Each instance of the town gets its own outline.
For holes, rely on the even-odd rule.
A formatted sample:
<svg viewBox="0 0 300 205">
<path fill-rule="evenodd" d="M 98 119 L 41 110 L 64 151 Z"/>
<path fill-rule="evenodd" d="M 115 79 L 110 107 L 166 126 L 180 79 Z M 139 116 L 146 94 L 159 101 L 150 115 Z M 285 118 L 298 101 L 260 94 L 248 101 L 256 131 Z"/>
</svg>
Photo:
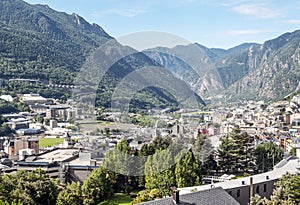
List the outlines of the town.
<svg viewBox="0 0 300 205">
<path fill-rule="evenodd" d="M 300 56 L 299 3 L 295 1 L 223 1 L 177 0 L 173 1 L 83 0 L 0 0 L 0 205 L 225 205 L 300 205 Z"/>
<path fill-rule="evenodd" d="M 162 110 L 151 110 L 147 116 L 129 113 L 127 117 L 132 121 L 125 123 L 121 121 L 120 113 L 103 111 L 99 113 L 96 108 L 93 116 L 86 115 L 71 99 L 62 104 L 56 99 L 45 98 L 37 94 L 24 94 L 14 98 L 8 94 L 0 96 L 2 102 L 11 103 L 16 102 L 23 103 L 29 107 L 31 111 L 1 114 L 6 120 L 5 125 L 10 127 L 13 133 L 1 137 L 1 173 L 13 173 L 19 170 L 31 171 L 36 169 L 40 169 L 53 178 L 58 178 L 62 184 L 73 182 L 84 183 L 94 169 L 102 166 L 108 151 L 112 151 L 123 140 L 127 141 L 130 148 L 130 153 L 140 152 L 143 146 L 152 143 L 158 136 L 164 139 L 170 138 L 174 141 L 180 138 L 184 139 L 185 148 L 193 146 L 190 142 L 200 135 L 205 136 L 212 147 L 205 151 L 212 153 L 217 153 L 224 138 L 236 130 L 242 133 L 246 133 L 249 138 L 249 149 L 255 149 L 260 145 L 270 142 L 275 144 L 282 150 L 283 158 L 277 166 L 274 161 L 274 155 L 269 157 L 274 163 L 260 171 L 261 174 L 255 174 L 254 168 L 247 169 L 249 174 L 242 178 L 237 178 L 233 175 L 225 175 L 231 173 L 223 167 L 219 172 L 208 172 L 212 175 L 203 176 L 201 184 L 209 184 L 200 186 L 179 188 L 180 192 L 175 190 L 175 200 L 181 196 L 188 198 L 186 194 L 199 191 L 199 198 L 202 190 L 209 190 L 219 184 L 222 189 L 219 188 L 213 191 L 229 193 L 229 202 L 232 198 L 240 204 L 248 204 L 252 195 L 244 190 L 251 181 L 252 191 L 264 197 L 269 198 L 274 188 L 274 183 L 282 177 L 286 172 L 293 173 L 298 173 L 300 150 L 300 95 L 292 95 L 283 100 L 268 104 L 262 101 L 257 102 L 244 100 L 238 103 L 212 107 L 208 110 L 194 110 L 184 111 L 180 110 L 174 113 L 169 113 L 168 109 Z M 216 162 L 220 164 L 222 160 L 217 154 L 212 154 Z M 263 183 L 264 191 L 259 191 L 259 185 Z M 299 157 L 294 159 L 293 155 Z M 240 185 L 243 189 L 239 189 Z"/>
</svg>

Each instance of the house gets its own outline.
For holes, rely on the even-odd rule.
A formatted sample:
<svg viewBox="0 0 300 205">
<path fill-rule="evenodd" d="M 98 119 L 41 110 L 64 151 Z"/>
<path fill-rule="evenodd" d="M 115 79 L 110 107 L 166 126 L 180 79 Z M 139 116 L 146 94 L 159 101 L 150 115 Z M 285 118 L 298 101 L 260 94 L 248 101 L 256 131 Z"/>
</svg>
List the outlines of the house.
<svg viewBox="0 0 300 205">
<path fill-rule="evenodd" d="M 24 118 L 19 118 L 15 119 L 10 119 L 12 120 L 7 123 L 6 124 L 11 127 L 11 129 L 17 130 L 20 129 L 25 129 L 29 128 L 29 124 L 31 123 L 31 120 Z"/>
<path fill-rule="evenodd" d="M 216 187 L 218 188 L 207 189 L 209 190 L 196 191 L 191 193 L 180 195 L 179 194 L 180 191 L 175 188 L 172 188 L 173 192 L 173 196 L 155 200 L 147 202 L 140 203 L 140 205 L 177 205 L 175 204 L 184 205 L 239 205 L 239 203 L 223 189 L 220 187 Z"/>
<path fill-rule="evenodd" d="M 275 182 L 279 180 L 282 176 L 288 172 L 293 174 L 299 172 L 298 168 L 300 167 L 300 163 L 299 159 L 300 155 L 300 145 L 297 149 L 297 157 L 290 157 L 283 160 L 274 167 L 272 171 L 267 172 L 251 176 L 217 183 L 198 186 L 181 188 L 179 190 L 182 195 L 191 193 L 195 190 L 203 191 L 206 190 L 210 190 L 215 187 L 220 187 L 224 190 L 237 201 L 242 205 L 246 205 L 250 202 L 250 198 L 256 194 L 260 195 L 262 197 L 270 198 L 275 186 Z"/>
<path fill-rule="evenodd" d="M 43 97 L 38 94 L 24 94 L 21 99 L 21 101 L 29 105 L 40 104 L 44 104 L 48 102 L 50 100 Z M 52 101 L 51 99 L 50 101 Z"/>
<path fill-rule="evenodd" d="M 45 171 L 49 176 L 55 178 L 59 178 L 61 183 L 64 183 L 72 181 L 83 183 L 93 170 L 99 167 L 95 161 L 91 159 L 91 155 L 87 152 L 83 152 L 78 149 L 69 148 L 67 149 L 56 149 L 50 150 L 44 153 L 39 154 L 17 161 L 17 170 L 24 170 L 29 171 L 34 170 L 38 168 Z"/>
<path fill-rule="evenodd" d="M 17 155 L 19 152 L 19 150 L 27 149 L 31 149 L 34 150 L 34 153 L 37 154 L 39 153 L 39 138 L 37 137 L 26 137 L 24 136 L 19 139 L 15 139 L 13 142 L 13 148 L 11 152 L 9 153 L 12 155 Z"/>
<path fill-rule="evenodd" d="M 79 152 L 77 149 L 55 149 L 50 151 L 33 156 L 17 161 L 17 170 L 24 170 L 28 171 L 33 170 L 39 168 L 45 171 L 49 176 L 54 177 L 59 177 L 60 175 L 61 164 L 63 163 L 67 163 L 73 160 L 78 158 Z"/>
</svg>

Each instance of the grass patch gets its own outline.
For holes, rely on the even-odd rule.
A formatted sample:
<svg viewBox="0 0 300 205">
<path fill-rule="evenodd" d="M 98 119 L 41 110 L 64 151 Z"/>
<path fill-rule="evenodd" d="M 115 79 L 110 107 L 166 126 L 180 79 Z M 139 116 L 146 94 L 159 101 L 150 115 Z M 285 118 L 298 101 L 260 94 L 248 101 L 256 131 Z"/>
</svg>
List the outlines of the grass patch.
<svg viewBox="0 0 300 205">
<path fill-rule="evenodd" d="M 131 202 L 132 200 L 129 195 L 124 194 L 120 193 L 115 193 L 117 194 L 114 194 L 110 200 L 103 202 L 102 202 L 97 205 L 131 205 Z"/>
<path fill-rule="evenodd" d="M 62 143 L 65 140 L 62 138 L 41 138 L 39 141 L 39 147 L 42 148 L 54 146 Z"/>
</svg>

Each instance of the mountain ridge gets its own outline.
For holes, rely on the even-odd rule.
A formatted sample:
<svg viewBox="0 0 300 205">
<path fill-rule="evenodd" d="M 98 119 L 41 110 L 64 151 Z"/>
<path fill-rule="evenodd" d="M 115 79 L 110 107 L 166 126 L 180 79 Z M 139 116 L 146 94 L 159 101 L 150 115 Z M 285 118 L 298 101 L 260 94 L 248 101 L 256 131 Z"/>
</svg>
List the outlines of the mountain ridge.
<svg viewBox="0 0 300 205">
<path fill-rule="evenodd" d="M 294 91 L 299 87 L 300 77 L 299 67 L 300 67 L 299 59 L 300 53 L 300 30 L 295 30 L 297 31 L 285 33 L 273 39 L 267 41 L 262 44 L 252 43 L 245 43 L 229 49 L 209 48 L 197 43 L 194 45 L 200 49 L 196 52 L 192 49 L 188 49 L 188 46 L 181 46 L 181 52 L 175 51 L 171 49 L 168 52 L 178 56 L 185 61 L 188 65 L 191 63 L 186 56 L 195 56 L 193 59 L 198 62 L 192 62 L 193 68 L 201 72 L 200 77 L 201 79 L 198 84 L 193 86 L 199 95 L 209 98 L 217 97 L 219 99 L 221 95 L 223 100 L 235 101 L 243 98 L 259 100 L 277 100 Z M 168 67 L 168 62 L 165 58 L 164 66 Z M 178 74 L 183 72 L 177 69 Z M 177 64 L 173 60 L 172 64 Z"/>
<path fill-rule="evenodd" d="M 32 5 L 20 0 L 0 0 L 0 24 L 3 25 L 0 30 L 0 68 L 1 74 L 0 78 L 7 79 L 22 78 L 37 79 L 46 84 L 73 84 L 76 77 L 84 68 L 84 64 L 93 68 L 96 73 L 100 68 L 102 63 L 96 58 L 107 57 L 102 60 L 115 61 L 107 75 L 103 76 L 102 81 L 95 85 L 91 81 L 90 83 L 95 87 L 91 87 L 97 96 L 94 103 L 98 106 L 109 106 L 109 102 L 113 94 L 113 90 L 117 83 L 124 76 L 135 70 L 145 66 L 160 66 L 146 55 L 136 51 L 132 48 L 120 45 L 115 39 L 105 32 L 103 28 L 96 24 L 90 24 L 82 17 L 74 13 L 70 15 L 64 12 L 58 12 L 45 5 Z M 172 96 L 165 91 L 154 88 L 149 89 L 145 89 L 138 93 L 137 103 L 140 109 L 150 108 L 158 106 L 163 108 L 166 106 L 174 107 L 176 104 Z M 36 92 L 47 93 L 46 97 L 58 96 L 57 93 L 61 93 L 61 97 L 67 90 L 56 88 L 49 88 L 43 85 L 20 84 L 16 85 L 13 80 L 8 82 L 4 86 L 9 91 L 2 90 L 1 92 L 17 94 L 13 92 Z M 86 61 L 91 57 L 97 59 L 90 59 L 90 64 Z M 200 97 L 198 103 L 204 103 Z M 98 91 L 94 88 L 98 85 Z"/>
<path fill-rule="evenodd" d="M 285 33 L 262 44 L 252 43 L 244 43 L 229 49 L 213 48 L 208 48 L 198 43 L 187 45 L 178 45 L 172 48 L 166 48 L 162 47 L 150 49 L 142 52 L 151 59 L 143 58 L 146 62 L 136 59 L 137 63 L 148 65 L 157 65 L 152 60 L 168 69 L 180 79 L 185 81 L 198 95 L 210 98 L 221 95 L 223 100 L 236 100 L 241 98 L 275 100 L 293 91 L 299 86 L 300 33 L 300 29 L 293 32 Z M 101 26 L 89 23 L 82 17 L 75 13 L 69 14 L 52 10 L 49 6 L 40 4 L 32 5 L 20 0 L 1 0 L 0 5 L 0 41 L 1 45 L 0 52 L 0 61 L 1 77 L 9 79 L 13 77 L 36 78 L 58 84 L 62 83 L 71 84 L 76 74 L 88 57 L 100 46 L 111 40 L 116 40 L 105 32 Z M 110 52 L 120 52 L 109 47 Z M 138 54 L 136 58 L 142 58 Z"/>
</svg>

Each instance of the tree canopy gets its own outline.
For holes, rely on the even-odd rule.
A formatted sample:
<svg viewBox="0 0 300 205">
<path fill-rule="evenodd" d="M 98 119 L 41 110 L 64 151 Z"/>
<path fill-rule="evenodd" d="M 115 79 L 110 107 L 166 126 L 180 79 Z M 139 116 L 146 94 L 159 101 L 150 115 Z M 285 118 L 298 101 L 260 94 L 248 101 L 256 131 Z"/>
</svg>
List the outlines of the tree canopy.
<svg viewBox="0 0 300 205">
<path fill-rule="evenodd" d="M 254 152 L 255 158 L 257 159 L 256 162 L 257 167 L 259 171 L 264 172 L 269 171 L 271 168 L 272 170 L 274 166 L 283 159 L 283 152 L 279 146 L 272 142 L 267 142 L 269 143 L 265 143 L 258 145 Z"/>
<path fill-rule="evenodd" d="M 39 169 L 31 172 L 19 171 L 15 174 L 5 175 L 0 178 L 1 181 L 0 186 L 0 200 L 10 203 L 20 202 L 24 205 L 55 205 L 56 199 L 60 190 L 60 188 L 57 181 L 51 180 L 47 174 Z"/>
</svg>

